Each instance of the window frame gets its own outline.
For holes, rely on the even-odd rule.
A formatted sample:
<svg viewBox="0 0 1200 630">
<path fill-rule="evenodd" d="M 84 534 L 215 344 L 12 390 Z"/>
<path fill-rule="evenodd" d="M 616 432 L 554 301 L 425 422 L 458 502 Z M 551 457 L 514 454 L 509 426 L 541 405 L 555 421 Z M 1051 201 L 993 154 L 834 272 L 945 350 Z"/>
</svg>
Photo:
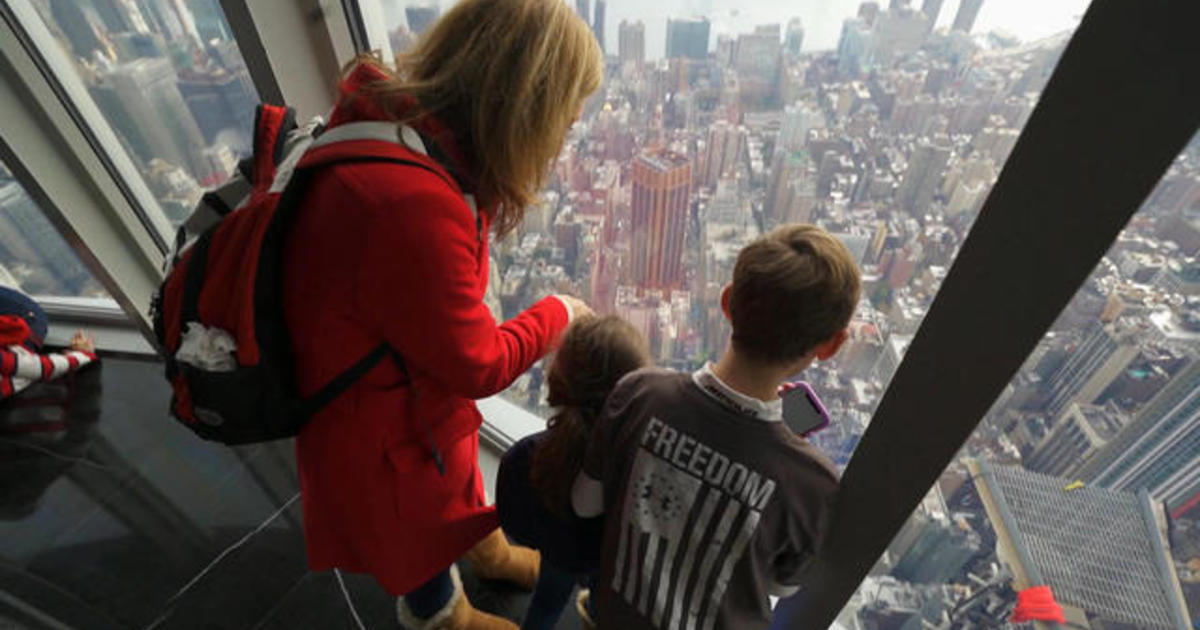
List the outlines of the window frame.
<svg viewBox="0 0 1200 630">
<path fill-rule="evenodd" d="M 391 64 L 397 51 L 392 50 L 382 5 L 379 0 L 342 0 L 342 4 L 352 28 L 355 32 L 354 44 L 358 53 L 377 53 L 386 63 Z"/>
<path fill-rule="evenodd" d="M 49 320 L 49 328 L 46 339 L 50 346 L 67 347 L 76 332 L 82 330 L 94 339 L 96 347 L 106 356 L 144 357 L 156 355 L 156 350 L 136 326 L 132 324 L 123 309 L 111 300 L 91 298 L 75 298 L 51 296 L 37 296 L 38 301 L 46 313 Z"/>
<path fill-rule="evenodd" d="M 119 335 L 98 335 L 99 348 L 107 350 L 107 341 L 113 338 L 117 350 L 153 351 L 156 344 L 148 311 L 151 297 L 162 279 L 163 261 L 174 233 L 158 203 L 56 41 L 29 0 L 0 0 L 0 110 L 7 114 L 0 122 L 0 156 L 33 200 L 112 297 L 145 342 L 140 344 Z M 325 6 L 318 0 L 273 0 L 252 4 L 222 0 L 221 5 L 263 103 L 289 103 L 304 117 L 323 115 L 332 107 L 338 69 L 356 54 L 346 11 L 344 6 Z M 85 321 L 89 327 L 111 323 L 111 313 L 81 313 L 76 308 L 71 321 Z"/>
<path fill-rule="evenodd" d="M 172 230 L 156 199 L 144 182 L 132 161 L 122 148 L 110 124 L 91 98 L 64 51 L 60 47 L 29 0 L 5 0 L 0 5 L 0 13 L 10 33 L 5 52 L 24 85 L 32 92 L 43 86 L 53 92 L 62 108 L 73 121 L 87 143 L 103 164 L 110 177 L 118 186 L 141 225 L 163 254 L 167 251 Z M 22 62 L 32 64 L 41 80 L 42 86 L 35 85 L 36 79 L 32 73 L 21 73 Z M 21 60 L 17 50 L 8 51 L 7 46 L 19 46 L 25 54 Z"/>
<path fill-rule="evenodd" d="M 294 107 L 301 119 L 326 115 L 332 107 L 340 71 L 359 51 L 355 46 L 354 23 L 344 1 L 338 2 L 323 2 L 319 0 L 264 0 L 248 3 L 238 0 L 219 0 L 262 102 Z"/>
<path fill-rule="evenodd" d="M 54 59 L 54 53 L 63 53 L 25 0 L 0 2 L 0 112 L 0 156 L 24 189 L 93 274 L 147 339 L 154 339 L 147 312 L 150 299 L 160 280 L 169 226 L 155 199 L 90 97 L 77 101 L 82 84 L 73 72 L 60 77 L 62 59 Z M 42 47 L 51 53 L 43 56 Z"/>
</svg>

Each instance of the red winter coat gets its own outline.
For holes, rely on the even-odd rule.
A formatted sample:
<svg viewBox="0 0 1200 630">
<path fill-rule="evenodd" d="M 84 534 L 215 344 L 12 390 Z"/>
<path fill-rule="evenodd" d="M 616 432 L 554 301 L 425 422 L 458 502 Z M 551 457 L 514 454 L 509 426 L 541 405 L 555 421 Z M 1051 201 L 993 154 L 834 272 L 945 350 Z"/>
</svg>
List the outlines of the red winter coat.
<svg viewBox="0 0 1200 630">
<path fill-rule="evenodd" d="M 562 302 L 548 297 L 501 326 L 496 323 L 483 301 L 488 275 L 488 209 L 477 218 L 458 190 L 432 172 L 396 164 L 361 163 L 329 166 L 315 175 L 286 245 L 283 301 L 296 362 L 297 386 L 307 396 L 385 340 L 403 357 L 405 368 L 387 359 L 312 419 L 299 436 L 296 445 L 309 563 L 314 570 L 334 568 L 372 574 L 391 594 L 407 593 L 444 569 L 498 525 L 493 508 L 487 506 L 476 460 L 481 417 L 473 400 L 500 392 L 546 352 L 569 320 Z M 471 172 L 444 128 L 429 119 L 416 126 L 452 159 L 459 174 Z M 330 119 L 330 129 L 346 121 L 383 118 L 364 101 L 344 99 Z M 366 140 L 355 142 L 354 152 L 413 158 L 414 153 L 391 143 Z M 361 66 L 342 87 L 346 95 L 357 83 L 378 76 L 374 70 Z M 445 477 L 435 468 L 426 425 L 445 462 Z"/>
</svg>

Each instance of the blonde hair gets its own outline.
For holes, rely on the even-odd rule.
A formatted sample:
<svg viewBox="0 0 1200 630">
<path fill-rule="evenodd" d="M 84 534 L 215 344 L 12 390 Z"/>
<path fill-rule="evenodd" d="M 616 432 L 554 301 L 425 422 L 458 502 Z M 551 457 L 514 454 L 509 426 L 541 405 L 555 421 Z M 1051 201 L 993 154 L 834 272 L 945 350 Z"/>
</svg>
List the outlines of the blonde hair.
<svg viewBox="0 0 1200 630">
<path fill-rule="evenodd" d="M 600 87 L 603 77 L 603 54 L 589 28 L 563 0 L 460 0 L 423 35 L 413 48 L 397 56 L 397 71 L 386 80 L 368 86 L 364 92 L 386 111 L 393 112 L 399 96 L 415 97 L 422 113 L 431 114 L 451 128 L 472 165 L 478 195 L 484 205 L 497 205 L 493 223 L 500 236 L 516 227 L 544 184 L 582 102 Z M 399 121 L 410 120 L 421 113 L 409 112 L 396 116 Z"/>
</svg>

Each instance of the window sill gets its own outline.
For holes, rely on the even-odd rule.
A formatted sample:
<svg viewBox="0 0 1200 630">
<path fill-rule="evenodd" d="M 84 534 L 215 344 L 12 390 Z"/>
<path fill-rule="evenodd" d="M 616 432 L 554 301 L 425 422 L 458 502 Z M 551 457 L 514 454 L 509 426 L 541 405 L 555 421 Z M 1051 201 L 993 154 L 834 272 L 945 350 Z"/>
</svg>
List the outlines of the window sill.
<svg viewBox="0 0 1200 630">
<path fill-rule="evenodd" d="M 64 347 L 69 345 L 72 337 L 80 330 L 94 337 L 97 350 L 105 354 L 136 355 L 157 355 L 155 348 L 148 342 L 141 332 L 129 319 L 115 301 L 107 298 L 87 298 L 52 296 L 37 296 L 36 299 L 46 312 L 50 322 L 46 341 L 48 345 Z"/>
<path fill-rule="evenodd" d="M 497 395 L 477 401 L 477 406 L 485 421 L 480 429 L 480 437 L 484 444 L 502 453 L 524 437 L 545 429 L 544 419 Z"/>
</svg>

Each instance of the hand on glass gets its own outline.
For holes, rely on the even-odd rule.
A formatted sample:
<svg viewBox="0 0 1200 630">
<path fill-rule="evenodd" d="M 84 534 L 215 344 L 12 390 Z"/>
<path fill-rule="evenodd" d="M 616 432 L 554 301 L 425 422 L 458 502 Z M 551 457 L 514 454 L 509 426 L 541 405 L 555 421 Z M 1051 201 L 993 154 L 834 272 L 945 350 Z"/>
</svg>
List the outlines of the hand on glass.
<svg viewBox="0 0 1200 630">
<path fill-rule="evenodd" d="M 567 295 L 559 295 L 558 297 L 569 306 L 571 312 L 572 320 L 576 320 L 582 317 L 587 316 L 594 315 L 594 311 L 583 301 L 573 296 Z"/>
<path fill-rule="evenodd" d="M 94 353 L 95 351 L 95 341 L 93 336 L 85 334 L 83 331 L 77 331 L 70 341 L 70 346 L 73 350 Z"/>
</svg>

